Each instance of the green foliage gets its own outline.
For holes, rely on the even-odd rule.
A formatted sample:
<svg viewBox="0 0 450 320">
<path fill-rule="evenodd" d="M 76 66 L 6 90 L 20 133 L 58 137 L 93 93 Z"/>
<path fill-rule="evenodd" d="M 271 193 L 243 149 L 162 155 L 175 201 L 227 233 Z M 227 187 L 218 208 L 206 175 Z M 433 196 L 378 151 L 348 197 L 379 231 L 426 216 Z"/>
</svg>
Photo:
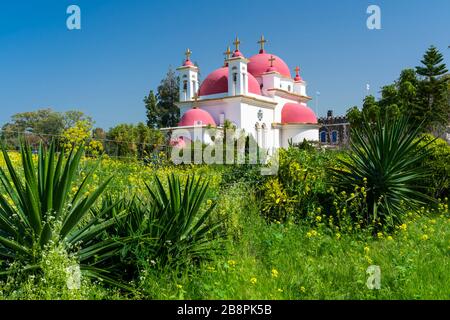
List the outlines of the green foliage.
<svg viewBox="0 0 450 320">
<path fill-rule="evenodd" d="M 425 134 L 418 145 L 418 148 L 426 148 L 430 154 L 427 157 L 422 159 L 421 166 L 425 168 L 429 174 L 424 178 L 421 184 L 427 188 L 427 194 L 436 199 L 447 197 L 449 196 L 450 180 L 450 147 L 447 142 L 441 139 L 437 139 L 433 136 L 429 134 Z"/>
<path fill-rule="evenodd" d="M 47 143 L 54 139 L 54 135 L 60 135 L 64 130 L 74 126 L 77 121 L 85 121 L 92 124 L 92 120 L 90 117 L 79 111 L 67 111 L 63 113 L 56 112 L 49 108 L 33 111 L 14 114 L 11 118 L 11 122 L 5 124 L 2 128 L 2 138 L 8 141 L 10 147 L 15 146 L 19 146 L 19 134 L 26 131 L 34 134 L 28 137 L 29 142 L 35 144 L 41 141 Z"/>
<path fill-rule="evenodd" d="M 146 183 L 146 193 L 139 198 L 136 196 L 130 199 L 122 199 L 118 205 L 114 206 L 114 201 L 109 197 L 105 198 L 101 210 L 108 210 L 107 217 L 114 218 L 120 212 L 125 211 L 129 213 L 125 218 L 113 225 L 108 230 L 109 237 L 126 238 L 130 239 L 121 251 L 121 255 L 115 259 L 121 270 L 124 280 L 138 279 L 140 269 L 150 263 L 152 267 L 160 269 L 169 268 L 182 269 L 189 265 L 196 264 L 204 259 L 208 259 L 210 255 L 217 247 L 214 240 L 218 229 L 221 225 L 221 221 L 212 221 L 211 216 L 216 204 L 208 200 L 205 204 L 205 199 L 209 186 L 208 181 L 190 175 L 183 184 L 178 176 L 171 174 L 167 180 L 167 188 L 159 178 L 155 176 L 152 186 Z"/>
<path fill-rule="evenodd" d="M 107 134 L 108 142 L 105 148 L 108 154 L 121 157 L 134 157 L 143 158 L 151 154 L 157 147 L 163 143 L 164 139 L 162 133 L 158 130 L 150 128 L 141 122 L 136 125 L 130 124 L 120 124 L 110 129 Z"/>
<path fill-rule="evenodd" d="M 443 61 L 443 55 L 433 46 L 431 46 L 424 55 L 423 59 L 420 62 L 424 65 L 416 67 L 417 74 L 423 78 L 418 87 L 419 102 L 416 109 L 412 111 L 413 115 L 417 118 L 419 115 L 425 119 L 425 125 L 428 129 L 438 126 L 447 126 L 450 116 L 450 106 L 447 94 L 448 79 L 444 76 L 448 71 L 445 64 Z"/>
<path fill-rule="evenodd" d="M 419 66 L 415 69 L 406 69 L 402 71 L 397 81 L 389 85 L 383 86 L 381 90 L 381 99 L 377 101 L 373 96 L 369 96 L 365 97 L 363 105 L 362 112 L 356 107 L 350 108 L 347 112 L 347 117 L 352 126 L 360 126 L 363 119 L 368 119 L 373 122 L 377 119 L 382 121 L 386 118 L 398 118 L 400 114 L 407 115 L 412 125 L 422 125 L 423 130 L 442 132 L 442 127 L 448 125 L 450 117 L 449 77 L 446 75 L 447 71 L 446 66 L 443 62 L 443 55 L 432 45 L 426 52 L 422 61 L 423 66 Z"/>
<path fill-rule="evenodd" d="M 324 177 L 325 173 L 324 167 L 329 161 L 328 153 L 324 153 L 316 151 L 310 151 L 292 147 L 286 150 L 282 149 L 279 152 L 279 169 L 277 175 L 269 178 L 261 188 L 262 196 L 262 214 L 270 221 L 279 221 L 283 222 L 288 220 L 298 222 L 305 217 L 309 210 L 312 210 L 316 204 L 319 194 L 325 191 Z"/>
<path fill-rule="evenodd" d="M 178 124 L 180 116 L 179 108 L 174 104 L 179 101 L 179 79 L 173 70 L 169 69 L 164 79 L 162 79 L 160 84 L 158 87 L 156 97 L 153 91 L 150 91 L 149 95 L 144 98 L 144 100 L 147 116 L 147 125 L 152 128 L 174 127 Z"/>
<path fill-rule="evenodd" d="M 412 128 L 408 126 L 408 119 L 404 118 L 398 120 L 385 120 L 383 124 L 379 120 L 373 125 L 364 120 L 361 129 L 352 129 L 351 151 L 348 155 L 349 160 L 338 160 L 342 168 L 333 168 L 331 173 L 334 179 L 334 183 L 339 189 L 352 193 L 355 187 L 366 187 L 367 194 L 365 200 L 367 207 L 363 212 L 354 212 L 355 220 L 363 220 L 366 226 L 375 225 L 379 223 L 393 227 L 397 223 L 401 222 L 406 208 L 416 210 L 429 200 L 420 189 L 420 182 L 427 174 L 420 165 L 421 161 L 428 155 L 427 149 L 417 147 L 423 138 L 417 138 L 420 127 Z"/>
<path fill-rule="evenodd" d="M 76 122 L 73 126 L 69 128 L 64 130 L 62 134 L 62 146 L 68 153 L 71 150 L 78 148 L 78 146 L 84 146 L 86 151 L 91 155 L 98 156 L 103 150 L 103 145 L 100 141 L 93 139 L 92 134 L 92 125 L 86 120 Z"/>
<path fill-rule="evenodd" d="M 158 239 L 155 245 L 155 253 L 158 260 L 162 265 L 170 264 L 179 265 L 185 265 L 199 260 L 206 257 L 215 248 L 214 244 L 211 240 L 220 225 L 219 221 L 213 224 L 208 222 L 216 203 L 209 204 L 205 210 L 201 210 L 209 184 L 209 182 L 193 176 L 188 177 L 183 188 L 179 177 L 172 175 L 167 178 L 167 191 L 158 177 L 155 177 L 155 187 L 146 184 L 150 200 L 149 222 L 156 224 L 149 233 L 152 238 Z"/>
<path fill-rule="evenodd" d="M 362 114 L 358 107 L 356 106 L 352 106 L 354 107 L 349 108 L 346 113 L 346 117 L 352 127 L 357 127 L 361 125 L 362 121 Z"/>
<path fill-rule="evenodd" d="M 405 211 L 402 224 L 387 232 L 378 229 L 374 238 L 373 228 L 364 228 L 363 222 L 354 220 L 351 213 L 365 210 L 368 185 L 356 186 L 349 193 L 327 186 L 326 167 L 340 168 L 340 161 L 350 161 L 349 154 L 332 151 L 311 151 L 292 148 L 282 155 L 282 165 L 288 177 L 266 177 L 258 183 L 258 169 L 251 173 L 253 167 L 211 166 L 144 166 L 141 162 L 102 158 L 99 167 L 86 183 L 86 190 L 93 190 L 114 172 L 114 182 L 108 186 L 109 196 L 102 195 L 102 203 L 92 206 L 90 212 L 80 223 L 87 227 L 92 216 L 106 221 L 116 218 L 104 231 L 100 239 L 123 242 L 120 249 L 98 262 L 97 267 L 108 268 L 110 276 L 133 284 L 133 291 L 120 291 L 104 282 L 83 276 L 77 281 L 78 251 L 84 247 L 83 242 L 70 251 L 62 240 L 49 241 L 39 258 L 40 270 L 12 273 L 0 283 L 0 299 L 303 299 L 447 299 L 449 290 L 448 253 L 450 238 L 449 198 L 440 201 L 435 209 L 425 206 L 418 211 Z M 213 199 L 216 204 L 204 223 L 212 228 L 220 221 L 222 227 L 214 229 L 208 236 L 210 249 L 199 255 L 177 253 L 178 249 L 167 246 L 162 249 L 160 258 L 155 254 L 164 242 L 160 236 L 170 233 L 163 230 L 183 230 L 184 217 L 175 222 L 170 220 L 172 209 L 160 210 L 145 184 L 161 199 L 166 195 L 166 208 L 184 201 L 186 178 L 195 173 L 210 182 L 199 210 L 198 220 L 214 204 L 207 199 Z M 294 218 L 269 224 L 262 214 L 261 198 L 256 192 L 261 190 L 264 183 L 275 178 L 289 196 L 295 196 L 302 189 L 287 180 L 301 181 L 302 188 L 311 187 L 309 195 L 314 200 L 299 207 L 292 205 Z M 368 265 L 379 265 L 382 271 L 381 290 L 369 290 L 366 285 Z M 75 187 L 84 180 L 84 173 L 96 167 L 96 161 L 88 157 L 81 162 Z M 171 198 L 168 175 L 179 175 L 181 192 L 171 192 L 178 195 Z M 1 257 L 0 271 L 25 269 L 19 261 L 9 264 Z M 183 252 L 192 238 L 187 235 L 177 247 Z M 226 231 L 226 237 L 217 244 L 214 234 Z M 19 154 L 9 152 L 13 164 L 18 167 Z M 155 219 L 150 224 L 150 216 L 161 216 L 162 225 Z M 226 183 L 222 182 L 222 174 L 230 174 Z M 164 192 L 153 177 L 155 173 L 158 177 Z M 235 183 L 230 173 L 236 172 Z M 248 176 L 239 180 L 239 174 Z M 176 231 L 171 239 L 177 240 Z M 173 257 L 180 257 L 177 263 Z M 3 157 L 0 163 L 4 168 Z"/>
<path fill-rule="evenodd" d="M 40 270 L 42 266 L 42 259 L 51 241 L 63 242 L 66 250 L 71 252 L 75 255 L 84 275 L 104 280 L 110 283 L 116 283 L 109 272 L 109 265 L 102 265 L 103 261 L 116 254 L 122 244 L 114 239 L 102 239 L 102 232 L 117 220 L 112 219 L 101 221 L 103 212 L 94 217 L 88 217 L 89 211 L 105 189 L 112 178 L 107 179 L 89 194 L 86 189 L 88 181 L 94 171 L 88 174 L 78 186 L 73 186 L 77 173 L 78 166 L 83 152 L 83 147 L 71 152 L 66 159 L 63 153 L 56 155 L 54 142 L 47 151 L 41 146 L 39 152 L 37 170 L 35 167 L 31 150 L 25 142 L 21 148 L 23 179 L 21 179 L 20 173 L 13 165 L 6 150 L 2 148 L 4 159 L 6 163 L 8 174 L 0 167 L 0 179 L 4 191 L 0 196 L 0 257 L 9 263 L 19 263 L 21 267 L 19 271 L 31 271 Z M 0 273 L 6 275 L 15 272 L 15 267 Z M 83 218 L 88 220 L 83 224 Z"/>
</svg>

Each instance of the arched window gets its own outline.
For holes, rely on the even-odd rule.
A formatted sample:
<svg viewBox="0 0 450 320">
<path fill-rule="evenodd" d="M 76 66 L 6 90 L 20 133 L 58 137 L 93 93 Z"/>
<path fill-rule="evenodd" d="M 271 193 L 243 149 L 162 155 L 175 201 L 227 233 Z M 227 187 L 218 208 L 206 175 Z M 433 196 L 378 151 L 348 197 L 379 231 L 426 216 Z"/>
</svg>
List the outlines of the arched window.
<svg viewBox="0 0 450 320">
<path fill-rule="evenodd" d="M 261 146 L 262 148 L 266 148 L 267 140 L 267 133 L 268 135 L 267 127 L 265 123 L 262 124 L 262 129 Z"/>
<path fill-rule="evenodd" d="M 338 143 L 338 132 L 335 130 L 331 132 L 331 142 L 334 144 Z"/>
<path fill-rule="evenodd" d="M 261 127 L 259 123 L 256 123 L 255 126 L 255 131 L 256 133 L 255 138 L 257 145 L 261 145 Z"/>
<path fill-rule="evenodd" d="M 320 142 L 322 143 L 326 143 L 327 141 L 327 132 L 325 131 L 321 131 L 320 134 Z"/>
</svg>

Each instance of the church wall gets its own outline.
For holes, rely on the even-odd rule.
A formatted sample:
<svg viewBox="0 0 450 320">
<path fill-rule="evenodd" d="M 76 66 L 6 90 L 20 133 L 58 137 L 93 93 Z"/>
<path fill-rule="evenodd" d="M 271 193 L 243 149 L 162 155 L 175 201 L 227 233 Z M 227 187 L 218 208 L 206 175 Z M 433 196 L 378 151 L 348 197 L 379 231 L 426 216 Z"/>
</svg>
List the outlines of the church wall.
<svg viewBox="0 0 450 320">
<path fill-rule="evenodd" d="M 301 143 L 305 139 L 308 141 L 318 141 L 319 132 L 318 128 L 310 129 L 306 126 L 303 127 L 297 126 L 290 128 L 285 126 L 281 131 L 281 146 L 286 149 L 289 145 L 289 141 L 291 138 L 293 143 Z"/>
<path fill-rule="evenodd" d="M 273 132 L 272 125 L 274 118 L 274 114 L 273 109 L 261 107 L 256 105 L 242 104 L 241 114 L 242 124 L 241 128 L 245 130 L 245 132 L 252 135 L 260 144 L 267 148 L 272 148 L 274 145 L 274 137 Z M 260 121 L 257 114 L 261 111 L 262 113 L 262 118 Z M 259 137 L 256 128 L 257 123 L 259 126 Z M 265 130 L 263 130 L 263 125 L 265 125 Z"/>
<path fill-rule="evenodd" d="M 234 124 L 239 128 L 241 125 L 241 117 L 239 105 L 239 102 L 235 101 L 224 101 L 221 103 L 216 103 L 213 105 L 202 105 L 200 108 L 210 113 L 213 118 L 218 126 L 220 125 L 220 119 L 222 112 L 224 115 L 224 120 L 228 120 Z"/>
</svg>

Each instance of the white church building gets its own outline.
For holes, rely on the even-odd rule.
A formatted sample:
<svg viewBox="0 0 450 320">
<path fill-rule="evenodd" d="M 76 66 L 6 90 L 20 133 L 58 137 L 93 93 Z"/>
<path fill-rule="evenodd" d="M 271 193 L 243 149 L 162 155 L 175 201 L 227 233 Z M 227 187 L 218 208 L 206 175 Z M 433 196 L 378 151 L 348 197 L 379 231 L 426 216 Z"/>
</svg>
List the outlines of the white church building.
<svg viewBox="0 0 450 320">
<path fill-rule="evenodd" d="M 290 142 L 294 143 L 301 143 L 305 139 L 309 141 L 318 141 L 319 135 L 319 127 L 315 113 L 307 106 L 307 102 L 312 99 L 306 94 L 306 82 L 299 76 L 299 68 L 295 67 L 295 77 L 291 75 L 290 69 L 282 59 L 275 55 L 266 52 L 264 48 L 266 41 L 263 36 L 258 42 L 260 46 L 259 52 L 247 59 L 239 49 L 240 43 L 238 37 L 234 42 L 235 48 L 234 53 L 227 49 L 224 65 L 212 72 L 199 84 L 199 70 L 190 60 L 191 52 L 187 49 L 185 62 L 177 70 L 180 80 L 180 100 L 178 104 L 181 116 L 178 127 L 161 129 L 165 131 L 172 131 L 178 129 L 190 134 L 185 134 L 172 141 L 175 146 L 183 147 L 188 141 L 199 140 L 209 145 L 212 141 L 208 134 L 208 128 L 213 128 L 221 130 L 226 122 L 242 132 L 252 135 L 260 147 L 271 150 L 288 147 Z M 199 137 L 199 128 L 204 129 Z M 197 133 L 194 137 L 194 128 Z"/>
</svg>

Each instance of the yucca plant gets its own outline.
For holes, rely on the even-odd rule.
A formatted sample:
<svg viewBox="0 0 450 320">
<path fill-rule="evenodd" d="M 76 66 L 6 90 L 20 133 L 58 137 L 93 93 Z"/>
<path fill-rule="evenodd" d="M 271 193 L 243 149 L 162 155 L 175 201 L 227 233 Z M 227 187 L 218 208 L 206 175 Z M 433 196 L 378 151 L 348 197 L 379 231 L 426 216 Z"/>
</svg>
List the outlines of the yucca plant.
<svg viewBox="0 0 450 320">
<path fill-rule="evenodd" d="M 65 244 L 67 251 L 74 253 L 79 261 L 81 270 L 85 275 L 101 279 L 107 282 L 120 285 L 114 278 L 110 271 L 111 267 L 105 263 L 122 248 L 122 242 L 115 239 L 103 239 L 103 232 L 116 222 L 117 216 L 113 219 L 102 220 L 107 208 L 92 217 L 89 213 L 94 204 L 112 179 L 108 178 L 92 192 L 86 195 L 86 188 L 90 177 L 96 168 L 92 169 L 77 186 L 73 186 L 76 182 L 78 168 L 83 152 L 82 146 L 72 151 L 66 156 L 62 153 L 57 154 L 53 142 L 46 151 L 41 144 L 38 154 L 36 166 L 30 146 L 25 142 L 21 143 L 21 161 L 23 172 L 14 166 L 5 147 L 1 147 L 7 170 L 0 168 L 0 178 L 2 190 L 0 194 L 0 258 L 9 262 L 18 262 L 23 266 L 22 270 L 35 270 L 40 268 L 40 258 L 50 241 L 59 241 Z M 11 270 L 0 270 L 1 274 L 9 274 Z M 72 188 L 76 189 L 72 195 Z"/>
<path fill-rule="evenodd" d="M 154 256 L 163 265 L 181 265 L 199 260 L 206 257 L 216 248 L 213 237 L 220 226 L 220 221 L 211 221 L 211 214 L 216 204 L 212 203 L 203 210 L 202 208 L 209 185 L 209 181 L 189 175 L 183 187 L 179 177 L 173 174 L 167 177 L 167 191 L 160 180 L 156 175 L 154 180 L 155 184 L 154 188 L 147 184 L 146 185 L 150 198 L 148 233 L 152 239 L 156 239 L 154 250 Z"/>
<path fill-rule="evenodd" d="M 205 200 L 209 185 L 208 181 L 194 176 L 189 176 L 184 183 L 178 176 L 173 174 L 167 177 L 167 183 L 165 187 L 159 177 L 155 176 L 151 185 L 146 183 L 146 193 L 132 198 L 123 198 L 118 202 L 110 195 L 103 198 L 101 206 L 97 209 L 106 212 L 106 217 L 113 218 L 123 211 L 128 212 L 127 216 L 108 228 L 107 232 L 110 237 L 117 237 L 129 239 L 120 252 L 111 259 L 120 267 L 123 280 L 129 281 L 138 277 L 141 264 L 150 262 L 158 268 L 180 268 L 207 258 L 217 247 L 217 236 L 221 221 L 211 219 L 212 212 L 215 207 L 215 203 L 207 204 Z"/>
<path fill-rule="evenodd" d="M 350 150 L 348 154 L 348 160 L 338 160 L 342 168 L 332 170 L 332 176 L 336 185 L 342 189 L 352 193 L 355 187 L 364 188 L 367 212 L 363 218 L 366 225 L 382 224 L 390 227 L 402 221 L 402 216 L 409 210 L 416 210 L 431 200 L 425 194 L 419 183 L 427 173 L 420 165 L 422 159 L 429 154 L 424 146 L 418 147 L 423 138 L 419 138 L 420 127 L 411 127 L 408 123 L 408 118 L 397 119 L 386 119 L 382 122 L 380 118 L 376 123 L 371 123 L 366 119 L 360 127 L 352 129 L 351 136 Z M 357 220 L 362 217 L 353 217 Z"/>
</svg>

